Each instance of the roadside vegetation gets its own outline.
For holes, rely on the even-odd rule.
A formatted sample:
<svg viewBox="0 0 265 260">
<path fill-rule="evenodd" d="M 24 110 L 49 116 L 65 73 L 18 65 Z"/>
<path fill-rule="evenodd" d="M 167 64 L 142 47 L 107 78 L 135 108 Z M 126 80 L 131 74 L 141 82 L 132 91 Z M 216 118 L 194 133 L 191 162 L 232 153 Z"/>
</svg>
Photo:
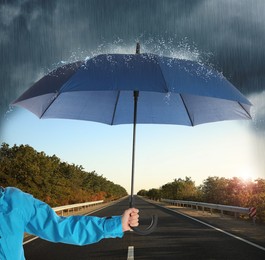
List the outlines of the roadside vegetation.
<svg viewBox="0 0 265 260">
<path fill-rule="evenodd" d="M 138 195 L 144 196 L 154 200 L 159 200 L 162 198 L 176 200 L 184 200 L 218 204 L 226 205 L 243 207 L 247 208 L 252 207 L 256 207 L 257 211 L 257 221 L 265 223 L 265 179 L 258 179 L 254 181 L 248 180 L 248 181 L 235 177 L 229 179 L 222 177 L 209 177 L 198 187 L 195 186 L 195 182 L 191 178 L 187 177 L 184 179 L 176 179 L 172 182 L 162 185 L 159 189 L 154 188 L 147 190 L 139 190 Z"/>
<path fill-rule="evenodd" d="M 9 147 L 7 143 L 3 143 L 0 148 L 0 185 L 4 187 L 11 186 L 19 188 L 24 191 L 32 194 L 37 198 L 46 202 L 53 207 L 58 206 L 89 201 L 102 200 L 108 201 L 117 199 L 127 195 L 125 188 L 108 180 L 95 172 L 87 172 L 80 166 L 63 162 L 55 155 L 49 156 L 42 152 L 38 152 L 28 145 L 24 145 Z M 199 186 L 195 186 L 195 182 L 190 177 L 174 179 L 173 182 L 167 183 L 158 188 L 154 188 L 147 190 L 138 191 L 138 195 L 144 196 L 154 200 L 166 199 L 195 201 L 218 204 L 245 207 L 256 207 L 257 211 L 257 221 L 265 223 L 265 179 L 258 179 L 254 181 L 248 180 L 248 181 L 235 177 L 230 178 L 218 177 L 209 177 Z"/>
<path fill-rule="evenodd" d="M 90 201 L 103 200 L 108 201 L 117 199 L 127 195 L 126 189 L 108 180 L 94 171 L 92 172 L 87 172 L 80 166 L 63 162 L 56 156 L 48 156 L 43 152 L 38 152 L 28 145 L 24 145 L 9 147 L 9 144 L 3 143 L 0 149 L 0 185 L 4 187 L 11 186 L 16 187 L 35 196 L 37 198 L 48 203 L 50 206 L 57 206 L 85 202 Z"/>
</svg>

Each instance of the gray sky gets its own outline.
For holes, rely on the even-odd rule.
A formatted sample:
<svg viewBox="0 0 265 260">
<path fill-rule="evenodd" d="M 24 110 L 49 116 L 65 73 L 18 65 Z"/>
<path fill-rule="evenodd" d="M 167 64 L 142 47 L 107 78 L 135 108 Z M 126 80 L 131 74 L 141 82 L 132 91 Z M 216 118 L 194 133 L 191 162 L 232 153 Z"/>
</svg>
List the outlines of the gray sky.
<svg viewBox="0 0 265 260">
<path fill-rule="evenodd" d="M 176 49 L 183 40 L 191 47 L 197 48 L 202 59 L 205 59 L 220 71 L 245 94 L 261 92 L 264 88 L 264 71 L 265 55 L 264 49 L 265 26 L 265 2 L 261 0 L 192 0 L 188 1 L 156 0 L 136 0 L 132 1 L 122 0 L 81 0 L 71 1 L 63 0 L 47 1 L 19 0 L 8 1 L 0 0 L 0 7 L 1 81 L 1 120 L 8 108 L 8 104 L 33 83 L 42 74 L 55 67 L 60 60 L 80 59 L 97 51 L 106 51 L 106 46 L 111 45 L 124 46 L 134 46 L 136 41 L 140 40 L 150 51 L 156 51 L 156 45 L 163 41 Z"/>
</svg>

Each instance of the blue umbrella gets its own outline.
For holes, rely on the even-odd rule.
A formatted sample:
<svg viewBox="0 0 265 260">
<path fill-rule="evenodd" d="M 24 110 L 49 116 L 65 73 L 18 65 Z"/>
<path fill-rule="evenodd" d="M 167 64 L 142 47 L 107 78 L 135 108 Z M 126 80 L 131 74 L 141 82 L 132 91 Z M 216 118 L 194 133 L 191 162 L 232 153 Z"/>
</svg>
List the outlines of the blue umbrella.
<svg viewBox="0 0 265 260">
<path fill-rule="evenodd" d="M 12 104 L 26 108 L 41 118 L 62 118 L 94 121 L 112 125 L 133 123 L 133 139 L 131 187 L 130 206 L 133 206 L 134 182 L 134 166 L 135 144 L 136 123 L 165 124 L 172 124 L 192 126 L 210 122 L 241 119 L 251 119 L 250 112 L 251 103 L 219 72 L 198 62 L 167 57 L 146 53 L 140 54 L 140 45 L 137 43 L 136 54 L 105 54 L 99 55 L 85 61 L 78 61 L 58 68 L 42 78 L 17 99 Z M 145 234 L 151 232 L 158 219 L 153 215 L 153 222 L 146 231 L 136 229 L 137 233 Z"/>
</svg>

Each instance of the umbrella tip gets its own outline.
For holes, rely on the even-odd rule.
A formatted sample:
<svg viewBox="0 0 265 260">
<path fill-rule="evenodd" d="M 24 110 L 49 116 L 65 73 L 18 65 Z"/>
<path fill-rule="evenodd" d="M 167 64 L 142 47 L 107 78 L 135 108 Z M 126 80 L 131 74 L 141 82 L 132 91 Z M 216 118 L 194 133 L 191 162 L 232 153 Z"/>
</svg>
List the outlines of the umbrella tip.
<svg viewBox="0 0 265 260">
<path fill-rule="evenodd" d="M 136 54 L 140 54 L 140 43 L 138 41 L 136 44 Z"/>
</svg>

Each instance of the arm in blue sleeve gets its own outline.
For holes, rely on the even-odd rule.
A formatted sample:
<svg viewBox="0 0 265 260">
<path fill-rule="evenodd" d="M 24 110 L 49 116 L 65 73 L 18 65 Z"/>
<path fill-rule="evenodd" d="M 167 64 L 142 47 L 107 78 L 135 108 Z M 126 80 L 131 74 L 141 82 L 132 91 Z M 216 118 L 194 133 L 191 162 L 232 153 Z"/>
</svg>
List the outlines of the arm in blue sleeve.
<svg viewBox="0 0 265 260">
<path fill-rule="evenodd" d="M 121 216 L 116 216 L 109 218 L 102 218 L 91 216 L 79 216 L 61 217 L 57 215 L 49 205 L 34 198 L 34 205 L 35 211 L 28 223 L 26 227 L 25 232 L 36 235 L 44 239 L 54 242 L 59 242 L 77 245 L 84 245 L 94 243 L 104 238 L 109 238 L 122 237 L 123 235 L 122 227 Z"/>
</svg>

